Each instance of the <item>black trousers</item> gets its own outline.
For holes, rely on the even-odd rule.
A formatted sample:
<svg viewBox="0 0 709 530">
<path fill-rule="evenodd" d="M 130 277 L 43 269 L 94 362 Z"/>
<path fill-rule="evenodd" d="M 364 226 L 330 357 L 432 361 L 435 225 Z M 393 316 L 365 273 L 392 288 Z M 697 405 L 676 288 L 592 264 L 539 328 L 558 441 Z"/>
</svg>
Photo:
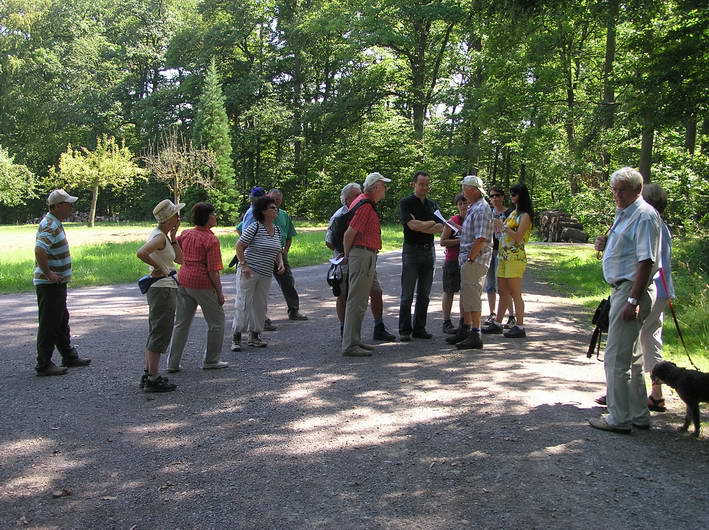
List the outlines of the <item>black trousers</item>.
<svg viewBox="0 0 709 530">
<path fill-rule="evenodd" d="M 37 337 L 37 368 L 43 368 L 50 364 L 55 346 L 64 359 L 75 356 L 71 346 L 69 322 L 69 314 L 66 303 L 67 293 L 67 283 L 58 284 L 47 284 L 35 286 L 37 295 L 39 322 Z"/>
<path fill-rule="evenodd" d="M 274 276 L 280 287 L 285 299 L 287 306 L 289 315 L 297 313 L 299 310 L 299 297 L 295 287 L 295 281 L 290 267 L 288 261 L 287 254 L 283 254 L 283 259 L 285 271 L 282 275 L 277 275 L 274 270 Z"/>
</svg>

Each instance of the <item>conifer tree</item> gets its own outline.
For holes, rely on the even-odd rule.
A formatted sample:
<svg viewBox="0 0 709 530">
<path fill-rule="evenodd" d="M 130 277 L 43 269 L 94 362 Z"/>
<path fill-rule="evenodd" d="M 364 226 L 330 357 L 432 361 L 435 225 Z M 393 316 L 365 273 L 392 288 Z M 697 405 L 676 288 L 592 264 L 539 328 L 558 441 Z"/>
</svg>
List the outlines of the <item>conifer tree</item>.
<svg viewBox="0 0 709 530">
<path fill-rule="evenodd" d="M 193 134 L 195 146 L 210 150 L 214 156 L 214 173 L 213 184 L 206 192 L 209 200 L 214 206 L 222 222 L 233 223 L 236 219 L 236 191 L 232 156 L 232 149 L 230 131 L 221 82 L 214 58 L 206 72 L 204 87 L 198 103 L 195 125 Z"/>
</svg>

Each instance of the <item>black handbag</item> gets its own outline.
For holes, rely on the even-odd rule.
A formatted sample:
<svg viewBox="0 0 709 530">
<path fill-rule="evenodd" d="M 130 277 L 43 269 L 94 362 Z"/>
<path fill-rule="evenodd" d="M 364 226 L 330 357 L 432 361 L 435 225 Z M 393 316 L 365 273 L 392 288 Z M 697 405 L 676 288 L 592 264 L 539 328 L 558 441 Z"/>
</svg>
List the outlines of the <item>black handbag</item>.
<svg viewBox="0 0 709 530">
<path fill-rule="evenodd" d="M 600 346 L 602 339 L 602 333 L 607 333 L 609 326 L 610 298 L 609 297 L 602 300 L 596 309 L 591 322 L 595 325 L 587 353 L 587 358 L 592 358 L 595 349 L 597 359 L 600 360 Z"/>
</svg>

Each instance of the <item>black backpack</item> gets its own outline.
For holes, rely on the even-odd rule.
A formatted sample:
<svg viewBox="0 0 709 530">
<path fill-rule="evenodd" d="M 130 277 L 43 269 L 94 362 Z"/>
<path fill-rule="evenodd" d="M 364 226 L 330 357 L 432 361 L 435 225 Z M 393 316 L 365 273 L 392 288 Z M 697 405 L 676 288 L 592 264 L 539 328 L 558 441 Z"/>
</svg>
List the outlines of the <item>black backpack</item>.
<svg viewBox="0 0 709 530">
<path fill-rule="evenodd" d="M 337 216 L 333 220 L 331 229 L 332 237 L 332 243 L 334 248 L 337 252 L 344 253 L 344 235 L 348 227 L 351 220 L 358 209 L 365 204 L 371 204 L 374 208 L 374 202 L 368 199 L 363 199 L 346 212 Z"/>
</svg>

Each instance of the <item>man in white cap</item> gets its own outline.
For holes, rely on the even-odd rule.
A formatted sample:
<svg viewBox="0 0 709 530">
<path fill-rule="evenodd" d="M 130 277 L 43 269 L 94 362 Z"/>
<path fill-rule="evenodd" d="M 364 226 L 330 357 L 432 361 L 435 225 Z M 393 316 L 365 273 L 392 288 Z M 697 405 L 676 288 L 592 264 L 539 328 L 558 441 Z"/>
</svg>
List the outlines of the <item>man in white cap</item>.
<svg viewBox="0 0 709 530">
<path fill-rule="evenodd" d="M 69 314 L 66 303 L 67 291 L 67 284 L 72 274 L 72 263 L 67 240 L 62 221 L 73 215 L 74 205 L 78 198 L 70 195 L 61 188 L 51 192 L 47 200 L 49 211 L 41 221 L 36 235 L 35 250 L 36 267 L 34 271 L 33 283 L 36 289 L 39 312 L 39 323 L 37 335 L 37 358 L 36 373 L 40 376 L 64 375 L 69 367 L 78 367 L 90 365 L 91 360 L 79 358 L 76 348 L 71 345 L 69 322 Z M 55 345 L 62 357 L 62 367 L 58 367 L 51 361 Z"/>
<path fill-rule="evenodd" d="M 377 254 L 381 247 L 381 230 L 379 218 L 374 205 L 383 199 L 390 179 L 385 178 L 379 172 L 369 173 L 365 180 L 362 193 L 352 201 L 350 210 L 354 212 L 343 237 L 344 255 L 349 267 L 348 278 L 348 291 L 342 340 L 342 355 L 347 356 L 370 356 L 374 346 L 361 343 L 361 326 L 367 306 L 376 267 Z M 365 205 L 357 206 L 361 201 L 368 201 Z"/>
<path fill-rule="evenodd" d="M 460 349 L 482 349 L 483 345 L 481 337 L 480 325 L 482 305 L 481 301 L 484 281 L 486 277 L 492 254 L 493 234 L 492 212 L 484 198 L 486 192 L 482 181 L 478 176 L 470 175 L 461 180 L 462 191 L 469 203 L 469 207 L 461 231 L 460 240 L 459 263 L 461 267 L 461 296 L 464 321 L 457 334 L 446 339 L 448 343 L 455 344 Z"/>
</svg>

